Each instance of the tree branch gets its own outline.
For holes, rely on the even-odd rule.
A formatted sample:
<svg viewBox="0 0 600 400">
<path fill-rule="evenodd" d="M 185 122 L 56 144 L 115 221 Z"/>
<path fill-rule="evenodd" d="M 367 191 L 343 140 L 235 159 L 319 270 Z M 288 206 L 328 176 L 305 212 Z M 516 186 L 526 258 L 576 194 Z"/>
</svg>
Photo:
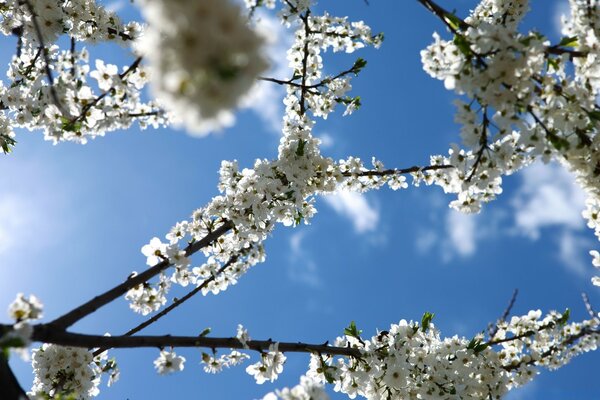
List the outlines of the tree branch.
<svg viewBox="0 0 600 400">
<path fill-rule="evenodd" d="M 160 273 L 171 265 L 168 260 L 164 260 L 156 265 L 116 286 L 100 295 L 97 296 L 87 302 L 49 323 L 48 325 L 64 330 L 76 322 L 119 297 L 123 295 L 129 290 L 134 287 L 145 282 Z M 188 245 L 185 249 L 185 255 L 189 256 L 208 245 L 234 227 L 230 221 L 225 221 L 220 227 L 209 233 L 202 239 Z"/>
<path fill-rule="evenodd" d="M 129 348 L 152 347 L 162 348 L 167 347 L 201 347 L 213 349 L 220 348 L 245 349 L 244 345 L 236 338 L 218 338 L 194 336 L 173 336 L 169 335 L 157 336 L 104 336 L 73 333 L 59 329 L 49 324 L 34 325 L 32 340 L 47 343 L 53 343 L 59 345 L 66 346 L 92 348 Z M 279 352 L 293 352 L 314 353 L 360 357 L 361 353 L 357 348 L 336 347 L 325 344 L 310 344 L 298 342 L 279 342 Z M 270 340 L 253 340 L 246 342 L 249 349 L 261 352 L 269 349 L 269 346 L 276 342 Z"/>
<path fill-rule="evenodd" d="M 401 174 L 406 174 L 410 173 L 444 169 L 455 168 L 451 165 L 431 165 L 426 167 L 415 166 L 402 169 L 389 169 L 380 171 L 374 170 L 363 171 L 358 173 L 352 172 L 346 172 L 342 173 L 342 176 L 349 177 L 355 177 L 378 176 L 383 176 Z"/>
</svg>

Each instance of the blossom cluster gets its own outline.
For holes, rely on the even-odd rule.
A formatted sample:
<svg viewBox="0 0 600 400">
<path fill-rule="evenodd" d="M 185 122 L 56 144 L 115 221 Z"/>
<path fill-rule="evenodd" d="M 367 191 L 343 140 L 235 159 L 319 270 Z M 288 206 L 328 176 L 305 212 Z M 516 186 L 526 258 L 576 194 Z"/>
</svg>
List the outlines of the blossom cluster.
<svg viewBox="0 0 600 400">
<path fill-rule="evenodd" d="M 8 314 L 15 322 L 10 331 L 6 332 L 0 331 L 0 350 L 4 351 L 10 349 L 18 353 L 23 360 L 29 360 L 28 348 L 31 342 L 31 337 L 33 333 L 32 321 L 42 318 L 43 314 L 43 305 L 39 299 L 33 295 L 26 297 L 21 293 L 18 293 L 16 299 L 8 306 Z"/>
<path fill-rule="evenodd" d="M 538 159 L 559 162 L 575 174 L 578 182 L 588 195 L 583 216 L 600 240 L 600 226 L 597 221 L 600 210 L 600 169 L 598 128 L 600 120 L 597 98 L 600 88 L 600 69 L 597 62 L 600 52 L 598 20 L 599 11 L 597 1 L 570 0 L 571 17 L 563 20 L 563 39 L 555 45 L 535 30 L 524 34 L 518 31 L 519 22 L 529 9 L 527 0 L 483 0 L 463 22 L 451 12 L 443 16 L 453 35 L 453 40 L 443 40 L 438 34 L 434 34 L 434 43 L 421 52 L 424 70 L 433 77 L 444 81 L 445 87 L 471 99 L 469 103 L 458 101 L 456 119 L 461 125 L 461 136 L 465 150 L 453 144 L 448 157 L 438 156 L 432 157 L 432 163 L 452 165 L 456 168 L 436 171 L 426 182 L 441 185 L 447 193 L 456 193 L 459 198 L 450 205 L 462 211 L 478 212 L 482 203 L 494 199 L 501 190 L 502 176 L 508 175 Z"/>
<path fill-rule="evenodd" d="M 262 400 L 329 400 L 329 396 L 324 389 L 324 384 L 308 377 L 304 375 L 300 377 L 300 383 L 292 388 L 285 388 L 271 392 L 264 396 Z"/>
<path fill-rule="evenodd" d="M 268 64 L 261 49 L 263 40 L 247 23 L 238 6 L 228 0 L 208 0 L 204 1 L 184 0 L 147 0 L 142 2 L 142 10 L 149 25 L 137 47 L 149 61 L 149 68 L 152 75 L 154 92 L 182 123 L 189 132 L 202 135 L 233 123 L 233 116 L 230 111 L 250 89 L 259 75 L 267 69 Z"/>
<path fill-rule="evenodd" d="M 143 283 L 126 294 L 134 310 L 144 313 L 157 309 L 167 301 L 165 295 L 171 282 L 185 286 L 191 282 L 197 285 L 207 282 L 202 291 L 216 294 L 233 284 L 252 266 L 265 259 L 261 244 L 277 223 L 289 226 L 308 222 L 316 212 L 313 203 L 315 194 L 335 191 L 344 180 L 357 179 L 346 167 L 346 160 L 338 163 L 321 155 L 319 147 L 320 141 L 312 135 L 313 121 L 307 116 L 307 110 L 316 116 L 324 116 L 333 111 L 332 107 L 316 107 L 331 96 L 330 89 L 339 81 L 347 82 L 346 76 L 330 77 L 313 84 L 313 80 L 320 80 L 322 73 L 321 50 L 331 48 L 351 52 L 366 45 L 378 45 L 381 37 L 371 35 L 371 30 L 363 23 L 349 23 L 344 19 L 332 19 L 334 29 L 324 22 L 329 16 L 313 17 L 307 11 L 302 19 L 296 19 L 298 26 L 295 43 L 288 55 L 293 73 L 301 83 L 290 85 L 285 99 L 286 111 L 277 160 L 256 160 L 253 168 L 239 169 L 237 161 L 222 161 L 218 188 L 222 194 L 215 197 L 207 206 L 195 211 L 190 221 L 179 221 L 166 236 L 169 245 L 154 237 L 142 250 L 150 266 L 166 259 L 176 269 L 169 281 L 163 274 L 158 284 Z M 203 239 L 206 235 L 225 224 L 232 224 L 233 229 L 202 249 L 207 259 L 203 265 L 189 269 L 189 261 L 179 244 L 187 242 L 192 243 Z M 388 180 L 393 187 L 404 187 L 403 178 L 395 178 L 388 175 L 379 178 L 364 178 L 380 186 Z M 359 67 L 352 67 L 346 74 L 357 74 L 364 65 L 359 62 Z M 351 171 L 359 174 L 366 170 L 361 164 Z M 235 257 L 233 264 L 220 273 L 221 268 Z"/>
<path fill-rule="evenodd" d="M 345 348 L 350 347 L 360 350 L 360 358 L 337 358 L 316 354 L 312 355 L 307 376 L 319 382 L 335 384 L 334 390 L 342 392 L 353 398 L 359 395 L 371 400 L 418 398 L 428 399 L 445 398 L 465 399 L 470 398 L 500 398 L 511 388 L 522 385 L 535 377 L 538 365 L 554 368 L 567 362 L 572 356 L 585 351 L 595 350 L 600 338 L 597 330 L 600 320 L 596 318 L 579 323 L 566 323 L 566 315 L 553 312 L 541 319 L 541 311 L 533 311 L 528 314 L 499 324 L 497 333 L 486 343 L 481 335 L 471 339 L 456 336 L 444 338 L 431 322 L 432 314 L 426 313 L 421 323 L 403 320 L 378 333 L 368 340 L 360 338 L 360 332 L 353 325 L 345 331 L 346 335 L 337 339 L 334 346 Z M 584 330 L 594 331 L 588 335 L 581 335 Z"/>
<path fill-rule="evenodd" d="M 32 398 L 54 398 L 64 396 L 76 399 L 87 399 L 98 395 L 102 372 L 110 373 L 109 386 L 119 378 L 119 372 L 114 360 L 106 360 L 106 351 L 95 357 L 89 349 L 74 347 L 62 346 L 45 343 L 40 348 L 33 350 L 32 361 L 35 376 L 31 391 L 27 394 Z"/>
<path fill-rule="evenodd" d="M 257 384 L 262 384 L 268 380 L 272 382 L 277 379 L 278 375 L 283 371 L 283 365 L 286 360 L 286 356 L 282 353 L 278 351 L 278 343 L 274 343 L 270 345 L 267 353 L 261 353 L 261 360 L 258 362 L 247 367 L 246 372 L 254 377 Z"/>
<path fill-rule="evenodd" d="M 22 127 L 31 130 L 42 129 L 46 139 L 54 142 L 69 141 L 85 143 L 88 139 L 103 135 L 107 132 L 128 127 L 137 119 L 142 127 L 149 125 L 157 126 L 167 123 L 166 115 L 155 101 L 143 102 L 141 92 L 148 79 L 148 74 L 138 58 L 132 65 L 120 68 L 97 59 L 93 68 L 88 52 L 85 48 L 78 50 L 76 46 L 79 42 L 92 43 L 109 41 L 125 45 L 131 43 L 141 35 L 142 26 L 135 22 L 123 24 L 115 14 L 98 5 L 92 0 L 64 1 L 14 1 L 2 2 L 0 29 L 4 35 L 17 34 L 20 48 L 12 59 L 7 74 L 9 83 L 0 82 L 0 146 L 6 154 L 15 143 L 14 127 Z M 68 49 L 60 48 L 57 38 L 64 33 L 72 40 Z"/>
</svg>

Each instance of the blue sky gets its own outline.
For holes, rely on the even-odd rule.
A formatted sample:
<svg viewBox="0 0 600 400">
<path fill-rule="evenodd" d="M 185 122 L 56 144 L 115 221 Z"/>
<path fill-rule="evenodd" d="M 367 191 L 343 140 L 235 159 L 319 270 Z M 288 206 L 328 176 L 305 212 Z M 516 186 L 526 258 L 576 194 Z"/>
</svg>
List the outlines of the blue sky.
<svg viewBox="0 0 600 400">
<path fill-rule="evenodd" d="M 588 281 L 594 272 L 587 252 L 598 245 L 580 215 L 584 197 L 571 182 L 571 177 L 557 166 L 537 165 L 505 180 L 504 193 L 477 216 L 464 216 L 447 208 L 450 198 L 434 187 L 423 187 L 397 192 L 385 189 L 362 196 L 347 195 L 319 199 L 313 224 L 292 229 L 278 226 L 266 243 L 267 261 L 256 266 L 236 285 L 220 295 L 194 298 L 145 332 L 149 334 L 196 334 L 210 326 L 214 336 L 233 336 L 238 322 L 245 325 L 253 338 L 287 341 L 322 342 L 336 338 L 353 319 L 368 336 L 402 319 L 419 319 L 425 310 L 436 313 L 435 322 L 444 335 L 473 336 L 502 314 L 515 287 L 521 291 L 513 312 L 571 308 L 573 320 L 586 318 L 580 292 L 588 292 L 593 304 L 600 304 L 599 292 Z M 47 321 L 125 279 L 131 271 L 144 269 L 145 259 L 139 249 L 154 236 L 163 236 L 171 226 L 216 195 L 217 173 L 221 160 L 237 159 L 241 166 L 251 166 L 255 158 L 275 158 L 279 136 L 277 128 L 282 112 L 280 88 L 265 85 L 251 107 L 238 112 L 236 126 L 221 133 L 200 139 L 172 130 L 117 132 L 82 146 L 68 143 L 52 146 L 38 133 L 20 132 L 14 154 L 0 158 L 3 180 L 0 196 L 0 304 L 8 305 L 18 292 L 33 293 L 44 301 Z M 368 160 L 375 155 L 391 168 L 427 164 L 430 154 L 446 154 L 450 142 L 458 142 L 458 128 L 453 122 L 453 95 L 421 70 L 419 51 L 430 43 L 433 30 L 443 32 L 443 26 L 414 1 L 395 2 L 350 0 L 342 2 L 321 1 L 319 8 L 365 21 L 376 31 L 385 31 L 386 39 L 380 51 L 369 49 L 354 55 L 326 55 L 330 73 L 350 67 L 357 55 L 370 61 L 365 71 L 353 82 L 354 94 L 362 96 L 363 108 L 348 118 L 337 114 L 317 123 L 314 132 L 324 140 L 323 153 L 336 159 L 352 155 Z M 200 351 L 191 349 L 177 351 L 187 358 L 185 371 L 168 377 L 157 376 L 151 362 L 159 355 L 156 349 L 115 351 L 122 371 L 121 381 L 108 390 L 103 383 L 100 399 L 255 399 L 278 387 L 295 384 L 308 363 L 307 355 L 289 355 L 284 372 L 274 384 L 257 385 L 240 367 L 212 377 L 201 370 Z M 600 354 L 585 354 L 557 372 L 544 371 L 532 384 L 512 394 L 510 399 L 598 399 L 600 390 L 595 383 Z M 120 299 L 74 326 L 74 331 L 118 334 L 144 319 L 130 311 L 125 301 Z M 567 0 L 537 1 L 525 24 L 557 38 L 556 16 Z M 275 24 L 274 77 L 286 77 L 283 51 L 287 39 Z M 15 357 L 11 363 L 25 388 L 31 384 L 30 366 Z M 100 46 L 92 51 L 113 61 L 127 63 L 124 53 Z M 463 17 L 476 2 L 463 0 L 452 3 Z M 12 44 L 1 48 L 6 61 Z M 122 13 L 133 18 L 135 11 L 125 8 Z"/>
</svg>

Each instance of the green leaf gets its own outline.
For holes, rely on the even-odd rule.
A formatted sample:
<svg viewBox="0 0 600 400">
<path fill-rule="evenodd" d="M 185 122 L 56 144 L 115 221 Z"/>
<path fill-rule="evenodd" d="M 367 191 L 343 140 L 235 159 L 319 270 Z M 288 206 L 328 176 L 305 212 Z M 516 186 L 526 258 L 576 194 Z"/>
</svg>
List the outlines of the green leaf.
<svg viewBox="0 0 600 400">
<path fill-rule="evenodd" d="M 360 334 L 362 333 L 362 330 L 358 330 L 356 326 L 355 321 L 351 321 L 351 322 L 348 327 L 347 326 L 344 330 L 344 334 L 351 337 L 360 338 Z"/>
<path fill-rule="evenodd" d="M 454 14 L 449 12 L 446 12 L 444 16 L 444 17 L 450 26 L 455 30 L 459 30 L 463 22 L 461 19 Z"/>
<path fill-rule="evenodd" d="M 82 125 L 81 121 L 74 121 L 70 119 L 65 117 L 61 117 L 61 123 L 62 121 L 61 129 L 65 131 L 72 132 L 80 132 L 82 127 Z"/>
<path fill-rule="evenodd" d="M 15 146 L 16 142 L 14 139 L 7 135 L 0 135 L 0 146 L 5 154 L 7 154 L 11 152 L 13 147 Z"/>
<path fill-rule="evenodd" d="M 303 219 L 303 214 L 300 212 L 299 211 L 295 218 L 294 223 L 295 221 L 295 225 L 300 225 Z"/>
<path fill-rule="evenodd" d="M 435 314 L 429 312 L 425 312 L 422 318 L 421 324 L 421 328 L 423 332 L 426 332 L 428 329 L 432 320 L 435 315 Z"/>
<path fill-rule="evenodd" d="M 570 37 L 563 37 L 559 43 L 559 46 L 566 47 L 574 47 L 578 46 L 578 37 L 576 36 L 572 36 Z"/>
<path fill-rule="evenodd" d="M 600 121 L 600 111 L 594 110 L 590 111 L 586 111 L 586 113 L 590 119 L 597 121 Z"/>
<path fill-rule="evenodd" d="M 208 335 L 211 331 L 211 328 L 209 327 L 207 328 L 205 328 L 199 335 L 199 337 L 204 337 Z"/>
<path fill-rule="evenodd" d="M 366 60 L 362 58 L 358 58 L 355 62 L 351 70 L 354 74 L 358 74 L 367 64 L 367 62 Z"/>
<path fill-rule="evenodd" d="M 567 308 L 567 309 L 562 313 L 561 318 L 558 319 L 557 322 L 560 325 L 565 325 L 568 321 L 570 317 L 570 309 Z"/>
<path fill-rule="evenodd" d="M 547 69 L 549 70 L 551 66 L 555 71 L 557 71 L 559 70 L 559 66 L 558 62 L 555 59 L 551 58 L 548 58 L 547 61 Z"/>
<path fill-rule="evenodd" d="M 486 348 L 490 346 L 486 343 L 482 343 L 482 339 L 473 338 L 469 343 L 467 346 L 467 349 L 473 350 L 474 353 L 477 354 L 486 349 Z"/>
<path fill-rule="evenodd" d="M 473 54 L 470 45 L 470 43 L 464 36 L 460 35 L 456 35 L 455 34 L 453 42 L 461 52 L 467 57 L 471 57 Z"/>
</svg>

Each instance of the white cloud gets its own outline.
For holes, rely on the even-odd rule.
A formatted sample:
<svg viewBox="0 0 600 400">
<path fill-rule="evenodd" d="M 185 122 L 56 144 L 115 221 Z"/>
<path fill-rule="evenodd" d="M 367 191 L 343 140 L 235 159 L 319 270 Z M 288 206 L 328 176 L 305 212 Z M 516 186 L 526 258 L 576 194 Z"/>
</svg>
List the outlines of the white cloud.
<svg viewBox="0 0 600 400">
<path fill-rule="evenodd" d="M 553 26 L 557 35 L 561 35 L 562 23 L 561 21 L 563 16 L 570 16 L 570 8 L 569 4 L 567 0 L 562 0 L 562 1 L 555 3 L 554 13 L 553 18 Z"/>
<path fill-rule="evenodd" d="M 559 252 L 558 256 L 563 265 L 570 271 L 582 277 L 589 277 L 593 272 L 590 261 L 589 251 L 593 246 L 592 242 L 586 238 L 576 235 L 572 231 L 564 230 L 559 240 Z"/>
<path fill-rule="evenodd" d="M 323 134 L 318 135 L 318 137 L 321 141 L 321 148 L 324 149 L 332 147 L 334 144 L 334 140 L 332 136 L 330 134 L 326 133 L 321 133 Z"/>
<path fill-rule="evenodd" d="M 318 274 L 318 267 L 316 263 L 312 258 L 309 252 L 304 249 L 302 242 L 306 236 L 306 231 L 302 230 L 291 235 L 289 242 L 290 250 L 288 268 L 288 275 L 291 280 L 308 286 L 314 288 L 321 286 L 321 281 Z"/>
<path fill-rule="evenodd" d="M 533 239 L 537 239 L 542 228 L 554 226 L 575 230 L 582 229 L 585 225 L 581 215 L 585 202 L 585 194 L 574 181 L 573 176 L 562 166 L 555 164 L 546 164 L 536 163 L 522 172 L 522 185 L 512 202 L 515 213 L 515 226 L 519 232 Z"/>
<path fill-rule="evenodd" d="M 35 216 L 37 209 L 27 199 L 17 195 L 11 194 L 4 194 L 0 200 L 0 255 L 5 255 L 15 248 L 14 247 L 23 242 L 27 233 L 36 230 L 36 222 L 41 220 Z"/>
<path fill-rule="evenodd" d="M 354 229 L 357 233 L 364 233 L 374 231 L 378 224 L 380 217 L 379 211 L 368 202 L 365 196 L 358 193 L 345 191 L 341 191 L 332 195 L 324 196 L 325 201 L 339 214 L 347 218 L 352 222 Z"/>
<path fill-rule="evenodd" d="M 122 0 L 116 0 L 118 1 L 113 1 L 109 3 L 105 6 L 106 10 L 111 12 L 115 12 L 115 13 L 121 10 L 126 6 L 126 2 Z"/>
<path fill-rule="evenodd" d="M 477 240 L 476 229 L 476 218 L 479 216 L 472 214 L 466 214 L 450 209 L 446 216 L 446 238 L 443 247 L 443 258 L 449 260 L 455 254 L 464 257 L 472 256 L 476 251 L 476 244 Z"/>
<path fill-rule="evenodd" d="M 256 15 L 257 21 L 257 30 L 265 39 L 267 44 L 266 49 L 266 53 L 271 63 L 271 68 L 265 75 L 271 77 L 282 79 L 287 79 L 290 75 L 287 59 L 281 55 L 287 53 L 287 49 L 291 46 L 293 40 L 293 36 L 290 31 L 283 27 L 278 18 L 260 10 Z M 271 82 L 258 81 L 250 92 L 242 102 L 242 107 L 247 108 L 256 113 L 271 130 L 278 134 L 281 132 L 283 112 L 284 111 L 282 99 L 285 93 L 284 87 Z"/>
</svg>

